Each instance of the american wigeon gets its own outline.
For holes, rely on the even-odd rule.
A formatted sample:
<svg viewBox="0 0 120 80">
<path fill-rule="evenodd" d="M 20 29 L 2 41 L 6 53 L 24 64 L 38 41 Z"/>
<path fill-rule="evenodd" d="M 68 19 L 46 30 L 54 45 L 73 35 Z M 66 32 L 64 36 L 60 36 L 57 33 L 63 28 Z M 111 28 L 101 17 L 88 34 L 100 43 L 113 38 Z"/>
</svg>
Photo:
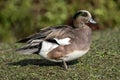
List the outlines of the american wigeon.
<svg viewBox="0 0 120 80">
<path fill-rule="evenodd" d="M 96 23 L 92 18 L 91 14 L 88 11 L 84 10 L 79 10 L 73 17 L 73 22 L 74 26 L 63 25 L 52 27 L 41 29 L 39 33 L 32 35 L 24 39 L 17 41 L 20 43 L 26 43 L 26 45 L 21 48 L 17 49 L 18 52 L 25 54 L 31 54 L 33 53 L 38 54 L 45 59 L 54 62 L 63 62 L 65 69 L 68 69 L 66 62 L 74 60 L 82 56 L 86 53 L 87 53 L 90 47 L 91 39 L 91 29 L 85 24 L 88 23 Z"/>
</svg>

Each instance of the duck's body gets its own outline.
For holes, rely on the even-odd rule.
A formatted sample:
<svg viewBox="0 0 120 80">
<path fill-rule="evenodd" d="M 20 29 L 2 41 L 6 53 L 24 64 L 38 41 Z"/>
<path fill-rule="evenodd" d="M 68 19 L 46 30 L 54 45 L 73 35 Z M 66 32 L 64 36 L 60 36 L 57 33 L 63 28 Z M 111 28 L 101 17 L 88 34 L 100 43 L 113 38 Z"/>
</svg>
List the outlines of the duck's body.
<svg viewBox="0 0 120 80">
<path fill-rule="evenodd" d="M 74 15 L 74 26 L 61 25 L 61 26 L 52 27 L 40 30 L 40 32 L 34 35 L 28 37 L 17 42 L 19 42 L 26 43 L 27 41 L 27 45 L 17 50 L 18 51 L 25 54 L 37 53 L 38 54 L 45 59 L 46 59 L 53 62 L 63 62 L 65 66 L 66 70 L 67 68 L 65 61 L 71 61 L 76 59 L 80 57 L 86 53 L 87 53 L 90 47 L 91 39 L 91 29 L 84 23 L 86 23 L 91 20 L 91 16 L 89 12 L 84 10 L 82 10 L 80 11 Z M 82 16 L 81 14 L 82 12 Z"/>
<path fill-rule="evenodd" d="M 58 44 L 45 41 L 42 42 L 42 46 L 40 47 L 42 47 L 39 53 L 42 57 L 48 60 L 56 62 L 62 62 L 62 59 L 66 60 L 64 61 L 69 61 L 74 60 L 82 56 L 83 55 L 89 50 L 90 44 L 91 41 L 89 40 L 91 37 L 91 31 L 89 27 L 87 26 L 85 27 L 89 29 L 89 30 L 88 32 L 85 28 L 84 30 L 85 26 L 84 28 L 78 28 L 72 29 L 69 33 L 69 34 L 71 33 L 72 35 L 67 36 L 60 38 L 57 40 L 55 40 L 59 43 L 61 43 L 58 41 L 62 41 L 63 43 L 64 44 Z M 80 36 L 83 35 L 85 36 Z M 81 45 L 78 45 L 79 44 Z"/>
</svg>

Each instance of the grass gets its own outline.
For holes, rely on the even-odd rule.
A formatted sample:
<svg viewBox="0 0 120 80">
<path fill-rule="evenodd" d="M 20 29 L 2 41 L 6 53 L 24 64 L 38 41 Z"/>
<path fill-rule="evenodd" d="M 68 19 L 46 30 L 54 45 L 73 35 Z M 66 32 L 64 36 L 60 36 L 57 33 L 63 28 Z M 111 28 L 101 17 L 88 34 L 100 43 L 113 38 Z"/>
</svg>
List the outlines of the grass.
<svg viewBox="0 0 120 80">
<path fill-rule="evenodd" d="M 0 80 L 120 80 L 120 30 L 117 30 L 115 29 L 113 30 L 97 31 L 93 33 L 93 39 L 90 51 L 85 55 L 77 60 L 68 63 L 70 68 L 68 71 L 64 70 L 63 67 L 59 66 L 62 64 L 60 63 L 54 63 L 43 60 L 37 55 L 26 55 L 18 54 L 14 52 L 14 49 L 20 45 L 12 44 L 14 43 L 9 44 L 5 43 L 1 43 L 0 46 L 1 51 L 0 52 Z"/>
</svg>

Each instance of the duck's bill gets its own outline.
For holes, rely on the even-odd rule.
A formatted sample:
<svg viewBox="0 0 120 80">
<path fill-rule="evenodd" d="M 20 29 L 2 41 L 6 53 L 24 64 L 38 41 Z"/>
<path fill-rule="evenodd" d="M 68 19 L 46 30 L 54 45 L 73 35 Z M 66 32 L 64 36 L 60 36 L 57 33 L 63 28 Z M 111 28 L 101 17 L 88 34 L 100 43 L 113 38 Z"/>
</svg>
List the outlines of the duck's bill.
<svg viewBox="0 0 120 80">
<path fill-rule="evenodd" d="M 92 18 L 88 21 L 91 23 L 96 24 L 96 20 L 95 22 Z"/>
</svg>

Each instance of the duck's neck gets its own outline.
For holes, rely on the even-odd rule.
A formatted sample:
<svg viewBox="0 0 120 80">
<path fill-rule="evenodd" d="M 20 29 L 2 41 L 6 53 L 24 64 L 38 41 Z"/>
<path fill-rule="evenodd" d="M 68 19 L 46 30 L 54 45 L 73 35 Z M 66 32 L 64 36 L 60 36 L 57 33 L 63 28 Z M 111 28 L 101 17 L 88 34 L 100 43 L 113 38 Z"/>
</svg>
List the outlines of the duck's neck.
<svg viewBox="0 0 120 80">
<path fill-rule="evenodd" d="M 86 25 L 84 24 L 86 23 L 81 22 L 79 23 L 74 23 L 74 27 L 77 28 L 81 28 Z"/>
</svg>

